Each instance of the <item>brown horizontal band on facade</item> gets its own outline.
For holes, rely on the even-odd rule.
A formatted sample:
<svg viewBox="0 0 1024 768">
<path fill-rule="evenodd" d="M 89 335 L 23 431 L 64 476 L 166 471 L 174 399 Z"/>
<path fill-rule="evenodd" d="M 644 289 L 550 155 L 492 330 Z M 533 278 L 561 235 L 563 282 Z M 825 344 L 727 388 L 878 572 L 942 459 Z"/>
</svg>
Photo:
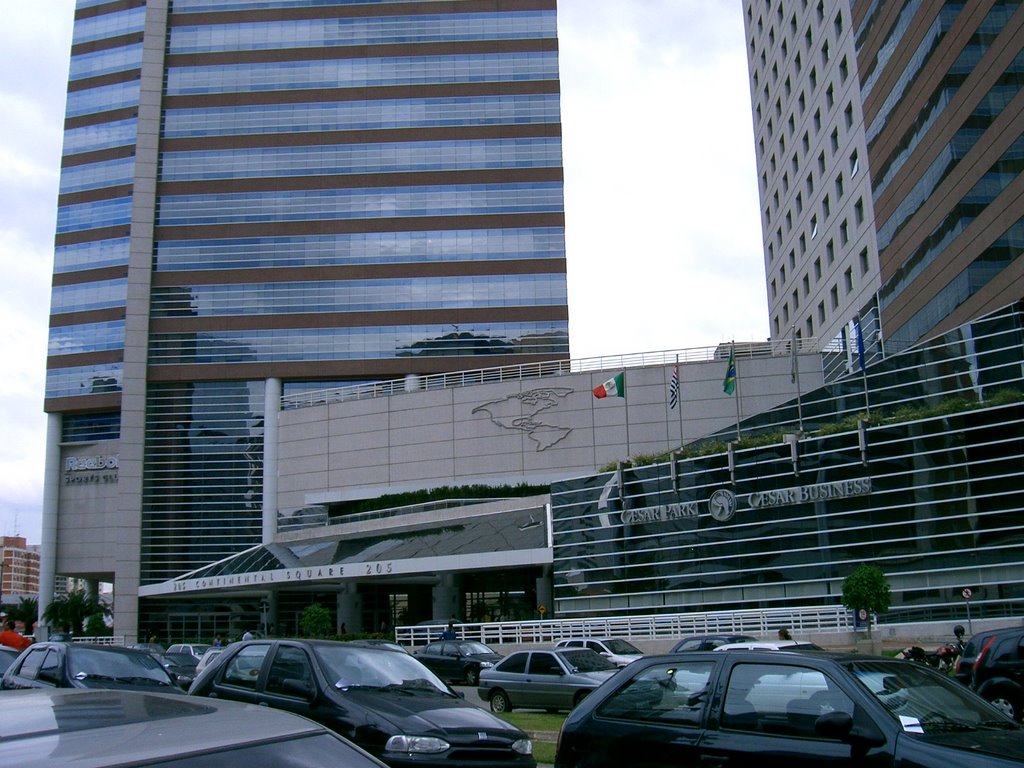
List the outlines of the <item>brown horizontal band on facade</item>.
<svg viewBox="0 0 1024 768">
<path fill-rule="evenodd" d="M 121 320 L 126 318 L 126 307 L 114 307 L 110 308 L 53 314 L 49 316 L 49 327 L 60 327 Z"/>
<path fill-rule="evenodd" d="M 46 366 L 47 370 L 52 370 L 118 363 L 123 361 L 123 349 L 98 351 L 52 356 L 47 357 Z"/>
<path fill-rule="evenodd" d="M 185 69 L 193 67 L 316 61 L 330 61 L 355 59 L 474 55 L 509 53 L 557 52 L 558 48 L 556 38 L 541 39 L 491 40 L 418 43 L 405 43 L 305 48 L 266 49 L 180 54 L 171 54 L 166 57 L 165 67 Z"/>
<path fill-rule="evenodd" d="M 127 265 L 118 265 L 70 272 L 54 273 L 52 280 L 52 286 L 65 286 L 123 278 L 127 277 L 128 269 Z"/>
<path fill-rule="evenodd" d="M 74 15 L 75 20 L 91 18 L 145 6 L 147 0 L 112 0 L 109 2 L 98 4 L 91 7 L 81 8 L 76 9 Z"/>
<path fill-rule="evenodd" d="M 102 412 L 119 411 L 121 406 L 121 392 L 109 392 L 111 393 L 93 394 L 71 397 L 44 398 L 44 412 L 49 413 L 78 414 L 86 414 L 94 412 Z"/>
<path fill-rule="evenodd" d="M 58 196 L 58 206 L 64 206 L 130 197 L 133 191 L 133 185 L 127 184 L 62 194 Z"/>
<path fill-rule="evenodd" d="M 136 118 L 138 114 L 138 107 L 132 106 L 107 111 L 64 118 L 64 129 L 69 130 L 82 127 L 116 122 Z"/>
<path fill-rule="evenodd" d="M 198 12 L 170 13 L 169 27 L 181 26 L 226 24 L 259 21 L 266 22 L 330 18 L 360 18 L 467 13 L 533 11 L 556 10 L 556 0 L 501 0 L 497 3 L 493 0 L 464 0 L 458 4 L 447 3 L 442 6 L 436 3 L 415 2 L 393 3 L 378 5 L 315 6 L 311 7 Z"/>
<path fill-rule="evenodd" d="M 139 32 L 135 32 L 127 34 L 74 44 L 71 49 L 71 55 L 75 56 L 92 53 L 140 44 L 144 39 L 143 33 Z"/>
<path fill-rule="evenodd" d="M 284 282 L 320 282 L 330 280 L 356 280 L 536 274 L 566 274 L 566 262 L 564 258 L 552 259 L 526 259 L 491 261 L 404 262 L 400 263 L 281 267 L 163 272 L 152 273 L 152 287 L 157 288 L 187 287 L 197 285 L 262 284 Z"/>
<path fill-rule="evenodd" d="M 398 187 L 444 186 L 471 184 L 495 184 L 557 182 L 563 181 L 562 167 L 551 168 L 524 168 L 378 173 L 299 176 L 190 181 L 160 182 L 157 187 L 158 196 L 246 193 L 313 190 L 319 191 Z"/>
<path fill-rule="evenodd" d="M 196 382 L 205 381 L 249 381 L 276 378 L 291 380 L 335 382 L 348 379 L 359 382 L 369 379 L 400 379 L 409 374 L 426 375 L 450 372 L 523 365 L 569 359 L 568 355 L 508 355 L 497 354 L 493 355 L 451 356 L 413 356 L 384 359 L 255 363 L 222 363 L 179 365 L 150 365 L 147 369 L 147 378 L 150 383 Z"/>
<path fill-rule="evenodd" d="M 135 144 L 121 146 L 62 156 L 61 167 L 65 168 L 131 157 L 135 156 Z"/>
<path fill-rule="evenodd" d="M 88 242 L 97 242 L 102 240 L 122 238 L 130 235 L 130 227 L 126 225 L 114 225 L 114 226 L 60 233 L 55 236 L 55 246 L 73 245 Z"/>
<path fill-rule="evenodd" d="M 70 81 L 68 85 L 68 93 L 88 90 L 94 88 L 130 82 L 139 81 L 141 74 L 141 70 L 137 69 L 133 69 Z"/>
<path fill-rule="evenodd" d="M 461 325 L 472 323 L 536 322 L 569 319 L 566 305 L 529 307 L 497 307 L 415 310 L 385 310 L 374 312 L 339 312 L 199 317 L 155 318 L 151 320 L 150 335 L 261 330 L 298 330 L 307 329 L 384 327 L 418 325 Z"/>
<path fill-rule="evenodd" d="M 906 323 L 920 311 L 944 288 L 976 260 L 1019 219 L 1024 196 L 1024 176 L 1017 176 L 997 198 L 972 219 L 960 234 L 943 248 L 941 259 L 934 260 L 913 277 L 912 282 L 891 299 L 884 311 L 884 320 L 896 329 Z M 883 286 L 893 279 L 912 251 L 899 253 L 896 259 L 891 258 L 890 250 L 886 249 L 880 256 Z M 921 232 L 934 231 L 935 226 L 930 220 L 922 226 Z M 908 244 L 916 246 L 920 242 Z M 969 180 L 964 186 L 970 186 Z"/>
<path fill-rule="evenodd" d="M 337 145 L 397 142 L 471 140 L 485 140 L 515 138 L 561 138 L 561 123 L 541 123 L 527 124 L 511 123 L 507 124 L 477 126 L 366 129 L 343 131 L 323 131 L 299 133 L 264 134 L 250 134 L 166 139 L 161 142 L 161 153 L 227 149 L 283 147 L 319 147 Z"/>
<path fill-rule="evenodd" d="M 565 227 L 565 217 L 563 212 L 541 213 L 517 213 L 447 216 L 399 217 L 392 218 L 324 220 L 206 225 L 191 224 L 155 227 L 155 241 L 182 241 L 213 238 L 241 238 L 287 236 L 430 231 L 444 229 L 483 229 L 549 227 Z M 108 237 L 124 236 L 112 234 Z"/>
<path fill-rule="evenodd" d="M 476 96 L 490 96 L 555 94 L 560 92 L 559 80 L 528 80 L 479 83 L 454 83 L 444 84 L 373 86 L 344 88 L 302 89 L 289 89 L 269 91 L 174 95 L 165 96 L 161 102 L 163 110 L 195 108 L 248 106 L 266 104 L 292 104 L 371 100 L 387 100 L 471 97 Z"/>
</svg>

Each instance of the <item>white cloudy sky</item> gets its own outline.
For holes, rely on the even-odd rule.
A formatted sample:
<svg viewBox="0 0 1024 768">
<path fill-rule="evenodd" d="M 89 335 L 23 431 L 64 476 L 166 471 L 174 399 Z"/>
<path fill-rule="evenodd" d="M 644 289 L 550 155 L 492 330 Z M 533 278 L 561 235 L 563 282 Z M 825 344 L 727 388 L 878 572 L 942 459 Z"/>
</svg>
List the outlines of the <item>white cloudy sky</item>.
<svg viewBox="0 0 1024 768">
<path fill-rule="evenodd" d="M 765 339 L 768 328 L 740 0 L 559 0 L 571 352 L 575 358 L 708 346 L 732 339 Z M 0 535 L 25 535 L 31 544 L 39 542 L 46 418 L 42 412 L 52 249 L 73 0 L 0 0 L 0 261 L 4 266 L 0 290 L 0 357 L 7 372 L 0 386 Z"/>
</svg>

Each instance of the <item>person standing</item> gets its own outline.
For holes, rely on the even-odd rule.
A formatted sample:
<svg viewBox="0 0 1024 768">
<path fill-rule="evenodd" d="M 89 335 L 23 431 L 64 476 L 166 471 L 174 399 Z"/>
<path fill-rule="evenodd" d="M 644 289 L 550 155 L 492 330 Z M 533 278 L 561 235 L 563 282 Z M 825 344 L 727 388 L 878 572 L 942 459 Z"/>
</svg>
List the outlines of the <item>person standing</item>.
<svg viewBox="0 0 1024 768">
<path fill-rule="evenodd" d="M 15 630 L 15 622 L 11 618 L 4 621 L 4 631 L 0 632 L 0 645 L 4 645 L 15 649 L 21 651 L 28 647 L 32 641 Z"/>
<path fill-rule="evenodd" d="M 246 630 L 243 634 L 241 639 L 244 641 L 252 640 L 254 638 L 253 637 L 252 633 L 248 630 Z"/>
<path fill-rule="evenodd" d="M 793 639 L 789 629 L 785 627 L 778 629 L 778 639 L 781 641 L 792 641 Z"/>
</svg>

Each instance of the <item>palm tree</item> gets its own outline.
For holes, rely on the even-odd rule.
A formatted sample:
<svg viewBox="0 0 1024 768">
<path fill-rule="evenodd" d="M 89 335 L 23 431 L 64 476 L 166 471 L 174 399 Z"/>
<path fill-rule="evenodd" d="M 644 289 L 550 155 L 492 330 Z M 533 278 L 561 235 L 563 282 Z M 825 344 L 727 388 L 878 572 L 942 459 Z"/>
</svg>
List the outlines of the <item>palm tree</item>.
<svg viewBox="0 0 1024 768">
<path fill-rule="evenodd" d="M 22 622 L 28 632 L 31 632 L 38 618 L 38 600 L 35 598 L 21 598 L 18 604 L 8 609 L 8 617 L 14 620 Z"/>
<path fill-rule="evenodd" d="M 110 610 L 96 598 L 88 595 L 82 590 L 75 590 L 53 600 L 44 611 L 43 618 L 49 624 L 67 628 L 73 632 L 81 632 L 86 618 L 95 614 L 109 615 Z"/>
</svg>

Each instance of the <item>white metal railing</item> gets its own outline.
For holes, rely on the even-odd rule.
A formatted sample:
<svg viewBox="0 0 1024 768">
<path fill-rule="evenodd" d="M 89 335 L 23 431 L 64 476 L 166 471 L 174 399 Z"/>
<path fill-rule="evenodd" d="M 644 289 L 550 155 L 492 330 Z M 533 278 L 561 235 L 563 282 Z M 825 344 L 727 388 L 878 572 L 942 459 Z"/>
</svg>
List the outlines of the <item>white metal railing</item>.
<svg viewBox="0 0 1024 768">
<path fill-rule="evenodd" d="M 75 637 L 71 640 L 75 643 L 84 643 L 98 645 L 125 646 L 125 636 L 83 636 L 81 637 Z"/>
<path fill-rule="evenodd" d="M 696 634 L 746 634 L 758 636 L 773 636 L 783 627 L 800 634 L 849 632 L 854 628 L 849 610 L 840 606 L 822 607 L 763 609 L 716 612 L 501 622 L 462 623 L 455 626 L 459 639 L 476 640 L 488 644 L 547 643 L 573 637 L 618 637 L 645 640 L 667 639 Z M 435 625 L 399 626 L 395 628 L 395 640 L 405 646 L 422 645 L 437 638 L 444 627 L 443 623 Z"/>
<path fill-rule="evenodd" d="M 718 345 L 675 350 L 668 350 L 574 359 L 564 359 L 446 373 L 432 374 L 372 383 L 318 390 L 282 396 L 281 407 L 286 409 L 306 407 L 395 395 L 411 391 L 447 389 L 485 383 L 521 380 L 619 368 L 625 369 L 678 363 L 701 362 L 728 358 L 730 343 L 723 343 Z M 735 342 L 736 359 L 791 355 L 791 339 L 770 342 Z M 797 352 L 807 354 L 817 351 L 817 338 L 796 339 Z"/>
</svg>

